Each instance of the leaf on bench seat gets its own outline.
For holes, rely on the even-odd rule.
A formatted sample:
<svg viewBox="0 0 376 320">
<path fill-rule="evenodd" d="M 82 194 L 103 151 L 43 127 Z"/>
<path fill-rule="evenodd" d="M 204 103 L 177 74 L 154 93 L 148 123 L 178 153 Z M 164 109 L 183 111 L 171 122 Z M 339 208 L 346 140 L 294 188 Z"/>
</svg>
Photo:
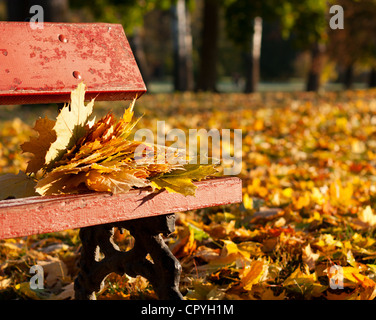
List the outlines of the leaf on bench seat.
<svg viewBox="0 0 376 320">
<path fill-rule="evenodd" d="M 97 191 L 103 191 L 115 193 L 124 193 L 128 191 L 133 187 L 147 187 L 149 184 L 146 179 L 136 177 L 131 171 L 127 173 L 125 170 L 120 172 L 104 173 L 102 174 L 96 171 L 91 171 L 88 176 L 86 183 L 88 187 L 92 190 Z"/>
<path fill-rule="evenodd" d="M 193 184 L 192 180 L 196 180 L 199 181 L 213 175 L 217 174 L 217 170 L 211 166 L 196 164 L 188 164 L 181 170 L 176 170 L 170 173 L 164 174 L 150 179 L 153 188 L 160 189 L 166 188 L 165 189 L 170 192 L 180 193 L 186 196 L 189 195 L 194 195 L 197 187 Z"/>
<path fill-rule="evenodd" d="M 17 175 L 8 173 L 0 176 L 0 200 L 15 198 L 21 198 L 25 197 L 36 196 L 37 194 L 35 191 L 36 181 L 21 171 Z"/>
<path fill-rule="evenodd" d="M 46 117 L 37 120 L 33 129 L 38 132 L 39 136 L 37 137 L 31 137 L 30 141 L 26 142 L 21 145 L 21 149 L 25 152 L 29 152 L 34 154 L 34 156 L 29 162 L 26 171 L 28 173 L 35 173 L 41 169 L 45 165 L 46 159 L 46 155 L 51 146 L 51 144 L 55 141 L 57 137 L 56 133 L 53 129 L 55 125 L 56 121 L 51 120 Z"/>
<path fill-rule="evenodd" d="M 52 144 L 46 155 L 46 165 L 49 166 L 62 157 L 66 151 L 76 144 L 79 139 L 86 133 L 86 126 L 92 113 L 94 104 L 94 99 L 85 106 L 84 102 L 85 92 L 85 85 L 81 82 L 75 90 L 71 94 L 71 102 L 69 106 L 62 108 L 59 115 L 58 115 L 54 129 L 57 135 L 57 139 Z"/>
<path fill-rule="evenodd" d="M 125 193 L 131 189 L 151 186 L 155 189 L 165 189 L 170 192 L 176 192 L 185 195 L 194 195 L 196 187 L 191 180 L 201 180 L 218 172 L 213 165 L 187 164 L 186 154 L 175 149 L 128 139 L 139 119 L 133 120 L 135 99 L 131 103 L 130 107 L 125 110 L 122 118 L 118 119 L 110 112 L 96 122 L 89 120 L 93 107 L 93 100 L 85 107 L 85 86 L 82 82 L 71 94 L 71 104 L 63 107 L 58 116 L 56 122 L 43 119 L 38 120 L 35 127 L 39 134 L 39 138 L 31 138 L 29 142 L 22 145 L 24 152 L 33 152 L 34 156 L 30 163 L 30 172 L 37 172 L 40 168 L 42 176 L 37 180 L 36 191 L 41 195 L 47 195 L 73 193 L 80 193 L 88 190 L 115 193 Z"/>
<path fill-rule="evenodd" d="M 39 134 L 38 138 L 33 137 L 27 142 L 21 145 L 23 152 L 29 152 L 35 155 L 28 164 L 26 172 L 33 172 L 35 173 L 45 166 L 50 167 L 64 155 L 66 151 L 76 144 L 79 139 L 86 133 L 85 127 L 93 110 L 94 99 L 85 106 L 84 101 L 85 91 L 85 87 L 84 83 L 80 83 L 76 89 L 71 92 L 71 104 L 62 108 L 55 122 L 46 118 L 37 120 L 34 128 Z"/>
</svg>

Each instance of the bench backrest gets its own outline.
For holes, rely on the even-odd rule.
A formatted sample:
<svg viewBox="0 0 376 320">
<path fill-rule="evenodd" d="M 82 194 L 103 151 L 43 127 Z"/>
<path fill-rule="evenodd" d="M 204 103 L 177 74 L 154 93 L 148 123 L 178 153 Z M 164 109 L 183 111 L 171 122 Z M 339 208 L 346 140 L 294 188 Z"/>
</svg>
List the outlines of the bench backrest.
<svg viewBox="0 0 376 320">
<path fill-rule="evenodd" d="M 89 100 L 95 97 L 98 100 L 130 100 L 141 95 L 146 92 L 146 88 L 126 37 L 122 26 L 118 24 L 96 23 L 44 23 L 43 29 L 32 29 L 29 22 L 0 22 L 0 105 L 21 104 L 56 103 L 69 102 L 72 89 L 76 88 L 79 82 L 84 82 L 87 87 L 85 99 Z"/>
</svg>

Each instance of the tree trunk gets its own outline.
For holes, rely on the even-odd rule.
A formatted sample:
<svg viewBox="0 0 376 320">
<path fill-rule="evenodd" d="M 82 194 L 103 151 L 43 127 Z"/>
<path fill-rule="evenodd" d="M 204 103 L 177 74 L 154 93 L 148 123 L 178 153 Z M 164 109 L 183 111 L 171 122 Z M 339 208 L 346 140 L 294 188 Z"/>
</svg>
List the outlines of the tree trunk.
<svg viewBox="0 0 376 320">
<path fill-rule="evenodd" d="M 142 30 L 141 27 L 135 27 L 134 30 L 133 34 L 129 39 L 130 44 L 136 61 L 140 70 L 140 72 L 142 75 L 146 87 L 150 80 L 150 71 L 146 57 L 143 44 Z"/>
<path fill-rule="evenodd" d="M 246 56 L 246 81 L 244 93 L 248 93 L 256 92 L 260 77 L 260 57 L 261 51 L 262 29 L 262 18 L 257 16 L 254 20 L 254 32 L 250 44 L 250 48 L 249 52 Z"/>
<path fill-rule="evenodd" d="M 313 91 L 317 92 L 319 90 L 320 86 L 320 78 L 323 67 L 324 60 L 325 46 L 325 45 L 317 43 L 315 43 L 311 51 L 312 60 L 307 82 L 306 90 L 309 91 Z"/>
<path fill-rule="evenodd" d="M 174 58 L 174 88 L 178 91 L 189 91 L 193 90 L 194 83 L 193 82 L 193 73 L 192 50 L 192 39 L 190 23 L 190 15 L 188 9 L 187 11 L 185 0 L 178 0 L 176 4 L 172 8 L 172 26 Z"/>
<path fill-rule="evenodd" d="M 34 14 L 30 12 L 30 8 L 34 5 L 39 5 L 43 8 L 44 14 L 44 22 L 67 22 L 69 18 L 69 7 L 68 0 L 7 0 L 7 7 L 8 21 L 22 21 L 29 20 Z"/>
<path fill-rule="evenodd" d="M 368 83 L 368 87 L 371 88 L 372 88 L 376 87 L 376 68 L 374 67 L 373 67 L 370 72 Z"/>
<path fill-rule="evenodd" d="M 6 5 L 7 3 L 7 20 L 10 21 L 23 21 L 28 17 L 30 17 L 29 10 L 28 1 L 22 0 L 7 0 Z"/>
<path fill-rule="evenodd" d="M 354 66 L 355 65 L 351 64 L 346 67 L 346 68 L 344 76 L 344 86 L 346 90 L 348 90 L 352 88 L 354 77 Z"/>
<path fill-rule="evenodd" d="M 217 55 L 218 47 L 219 25 L 219 14 L 220 4 L 218 0 L 204 0 L 203 21 L 202 42 L 200 54 L 199 76 L 197 82 L 197 90 L 206 91 L 217 91 L 216 87 L 217 73 Z"/>
</svg>

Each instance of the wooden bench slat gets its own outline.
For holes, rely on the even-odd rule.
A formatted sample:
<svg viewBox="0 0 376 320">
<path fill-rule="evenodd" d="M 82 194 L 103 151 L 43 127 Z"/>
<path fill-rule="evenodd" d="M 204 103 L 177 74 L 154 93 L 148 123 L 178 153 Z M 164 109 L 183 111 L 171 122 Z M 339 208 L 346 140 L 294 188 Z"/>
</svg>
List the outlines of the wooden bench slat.
<svg viewBox="0 0 376 320">
<path fill-rule="evenodd" d="M 233 203 L 238 203 L 242 201 L 242 180 L 236 177 L 225 177 L 196 182 L 196 196 L 184 196 L 180 194 L 163 191 L 159 193 L 152 193 L 150 189 L 133 190 L 125 194 L 111 195 L 107 193 L 94 193 L 79 195 L 67 195 L 43 197 L 33 197 L 22 199 L 4 200 L 0 202 L 0 239 L 13 238 L 35 234 L 46 233 L 95 225 L 129 220 L 184 211 Z"/>
<path fill-rule="evenodd" d="M 44 23 L 43 29 L 31 29 L 29 22 L 0 22 L 0 105 L 21 104 L 56 103 L 69 102 L 71 91 L 76 88 L 78 83 L 82 81 L 87 85 L 86 99 L 104 100 L 108 101 L 133 99 L 135 96 L 139 97 L 146 92 L 146 88 L 121 24 L 93 23 Z"/>
</svg>

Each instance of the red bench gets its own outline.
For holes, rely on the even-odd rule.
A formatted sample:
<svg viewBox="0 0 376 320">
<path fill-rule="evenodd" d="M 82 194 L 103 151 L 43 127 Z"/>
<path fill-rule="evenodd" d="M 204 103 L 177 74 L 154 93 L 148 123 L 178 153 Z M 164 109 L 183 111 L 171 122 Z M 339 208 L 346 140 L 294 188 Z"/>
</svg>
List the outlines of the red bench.
<svg viewBox="0 0 376 320">
<path fill-rule="evenodd" d="M 95 299 L 95 293 L 99 291 L 105 277 L 112 272 L 133 276 L 140 275 L 146 277 L 153 286 L 160 299 L 181 299 L 182 296 L 178 289 L 181 267 L 164 242 L 161 234 L 169 235 L 175 229 L 175 212 L 242 202 L 241 179 L 234 177 L 226 177 L 197 182 L 196 197 L 165 192 L 152 193 L 150 189 L 137 189 L 125 194 L 112 195 L 107 193 L 98 193 L 25 198 L 0 201 L 0 239 L 20 237 L 36 234 L 79 228 L 82 244 L 80 262 L 80 272 L 75 282 L 75 299 Z M 147 91 L 121 25 L 113 24 L 84 24 L 44 23 L 44 29 L 31 29 L 28 22 L 0 22 L 0 105 L 21 104 L 56 103 L 69 102 L 71 91 L 83 80 L 87 87 L 85 99 L 89 100 L 95 97 L 97 101 L 130 100 L 140 96 Z M 122 252 L 112 240 L 114 227 L 128 229 L 135 239 L 135 246 L 127 252 Z M 105 256 L 100 262 L 96 255 L 98 247 Z M 146 258 L 149 253 L 153 261 Z"/>
</svg>

